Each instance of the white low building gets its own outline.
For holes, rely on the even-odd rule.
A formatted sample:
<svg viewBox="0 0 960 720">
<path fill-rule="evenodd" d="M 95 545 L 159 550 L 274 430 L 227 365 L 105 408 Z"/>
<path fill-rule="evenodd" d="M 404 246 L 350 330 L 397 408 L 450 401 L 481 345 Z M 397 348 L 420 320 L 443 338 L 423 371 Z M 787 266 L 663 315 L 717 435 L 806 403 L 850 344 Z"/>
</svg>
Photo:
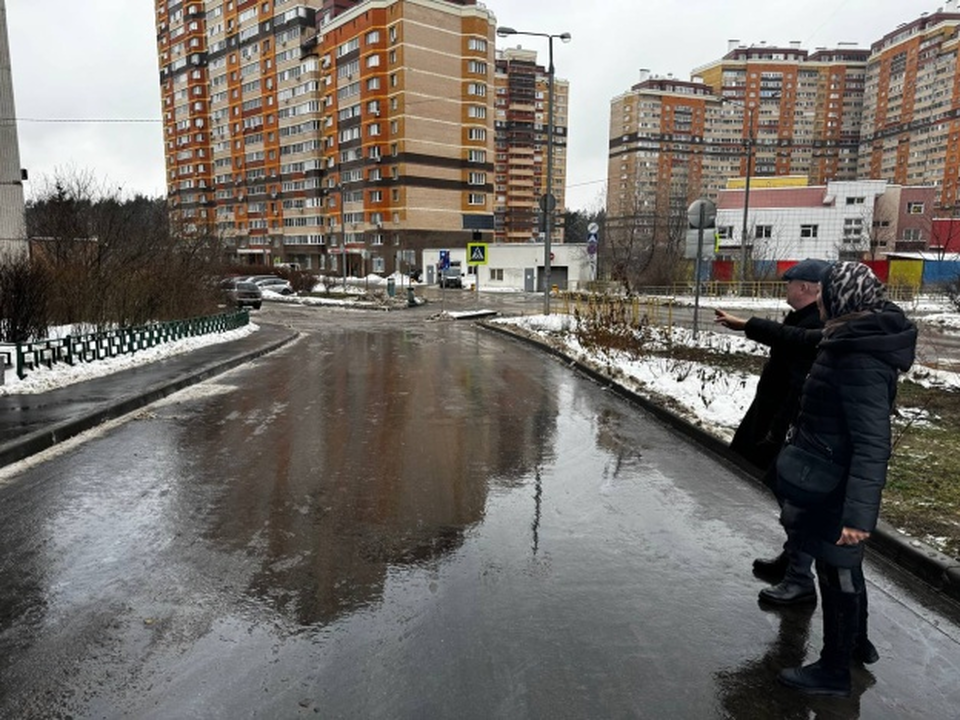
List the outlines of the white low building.
<svg viewBox="0 0 960 720">
<path fill-rule="evenodd" d="M 480 289 L 495 289 L 542 292 L 545 282 L 545 243 L 488 243 L 485 264 L 468 265 L 467 247 L 449 248 L 451 262 L 459 261 L 464 273 L 464 286 L 473 286 L 479 279 Z M 576 290 L 585 288 L 587 283 L 594 279 L 595 270 L 585 244 L 551 244 L 551 259 L 550 285 L 562 290 Z M 423 280 L 429 284 L 437 284 L 440 250 L 424 250 L 422 258 L 422 266 L 426 270 Z"/>
<path fill-rule="evenodd" d="M 924 234 L 924 222 L 929 222 L 934 209 L 935 187 L 902 187 L 879 180 L 835 181 L 823 186 L 764 186 L 765 178 L 753 178 L 754 185 L 749 194 L 746 228 L 747 246 L 754 262 L 777 262 L 815 257 L 828 260 L 847 259 L 880 258 L 907 243 L 929 242 L 929 233 Z M 740 257 L 744 223 L 744 188 L 738 187 L 722 190 L 719 195 L 716 225 L 718 257 L 736 260 Z"/>
</svg>

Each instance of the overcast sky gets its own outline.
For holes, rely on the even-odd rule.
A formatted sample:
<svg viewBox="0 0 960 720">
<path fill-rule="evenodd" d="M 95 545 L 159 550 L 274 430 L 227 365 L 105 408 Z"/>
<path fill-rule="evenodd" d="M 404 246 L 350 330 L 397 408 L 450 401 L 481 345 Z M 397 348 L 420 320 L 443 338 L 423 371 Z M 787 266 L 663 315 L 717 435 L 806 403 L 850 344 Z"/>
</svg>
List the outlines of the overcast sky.
<svg viewBox="0 0 960 720">
<path fill-rule="evenodd" d="M 688 79 L 692 70 L 725 54 L 729 38 L 748 44 L 801 42 L 806 49 L 857 41 L 864 48 L 901 24 L 944 5 L 934 0 L 683 0 L 486 0 L 501 25 L 534 32 L 573 34 L 570 44 L 554 43 L 555 72 L 571 82 L 567 202 L 572 209 L 598 205 L 605 184 L 610 100 L 637 82 L 640 68 Z M 28 197 L 41 191 L 58 170 L 76 169 L 93 172 L 125 193 L 163 194 L 165 190 L 160 103 L 153 1 L 137 0 L 6 0 L 22 166 L 30 171 Z M 546 64 L 546 39 L 513 37 L 498 42 L 538 50 Z M 154 122 L 49 122 L 80 119 L 97 120 L 148 120 Z"/>
</svg>

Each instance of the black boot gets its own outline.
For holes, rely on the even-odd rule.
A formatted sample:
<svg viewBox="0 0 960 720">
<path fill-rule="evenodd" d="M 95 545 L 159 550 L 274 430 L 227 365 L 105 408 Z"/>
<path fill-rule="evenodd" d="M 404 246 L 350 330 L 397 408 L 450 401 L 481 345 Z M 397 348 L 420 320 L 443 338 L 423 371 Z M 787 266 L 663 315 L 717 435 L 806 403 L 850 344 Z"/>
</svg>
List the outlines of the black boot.
<svg viewBox="0 0 960 720">
<path fill-rule="evenodd" d="M 843 697 L 849 697 L 851 693 L 850 673 L 825 668 L 820 660 L 814 663 L 802 667 L 785 669 L 780 672 L 778 679 L 781 684 L 791 687 L 811 695 L 827 695 Z"/>
<path fill-rule="evenodd" d="M 784 578 L 789 562 L 786 552 L 782 552 L 774 558 L 758 558 L 753 561 L 753 571 L 754 575 L 764 580 L 775 584 L 781 582 Z"/>
<path fill-rule="evenodd" d="M 859 632 L 860 610 L 860 592 L 842 592 L 840 583 L 834 578 L 825 578 L 818 564 L 818 570 L 822 603 L 824 644 L 820 656 L 820 660 L 804 667 L 785 669 L 779 675 L 780 682 L 809 694 L 849 697 L 851 691 L 850 668 L 854 645 Z M 837 569 L 832 568 L 835 575 Z"/>
<path fill-rule="evenodd" d="M 868 607 L 866 589 L 860 594 L 860 601 L 858 631 L 857 637 L 854 644 L 853 655 L 853 661 L 863 664 L 872 664 L 876 662 L 880 659 L 879 653 L 873 643 L 869 640 L 867 631 Z"/>
<path fill-rule="evenodd" d="M 766 603 L 785 606 L 810 604 L 815 605 L 817 601 L 816 591 L 812 584 L 808 585 L 787 579 L 769 588 L 762 589 L 759 593 L 759 599 Z"/>
<path fill-rule="evenodd" d="M 817 598 L 811 566 L 813 561 L 811 556 L 798 550 L 795 543 L 791 543 L 788 538 L 783 556 L 787 558 L 787 567 L 782 581 L 772 587 L 761 590 L 758 596 L 762 602 L 783 606 L 788 605 L 816 604 Z"/>
</svg>

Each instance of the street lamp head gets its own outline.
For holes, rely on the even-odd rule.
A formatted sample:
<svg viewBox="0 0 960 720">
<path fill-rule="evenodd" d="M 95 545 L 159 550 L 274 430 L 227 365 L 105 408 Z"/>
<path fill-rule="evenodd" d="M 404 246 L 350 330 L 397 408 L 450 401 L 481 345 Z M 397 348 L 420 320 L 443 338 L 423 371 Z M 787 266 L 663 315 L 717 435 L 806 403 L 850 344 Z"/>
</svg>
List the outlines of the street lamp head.
<svg viewBox="0 0 960 720">
<path fill-rule="evenodd" d="M 504 37 L 517 34 L 517 31 L 513 28 L 500 26 L 496 32 L 499 37 Z"/>
<path fill-rule="evenodd" d="M 565 32 L 559 35 L 559 37 L 563 43 L 568 43 L 571 41 L 572 37 L 570 33 L 569 32 Z"/>
</svg>

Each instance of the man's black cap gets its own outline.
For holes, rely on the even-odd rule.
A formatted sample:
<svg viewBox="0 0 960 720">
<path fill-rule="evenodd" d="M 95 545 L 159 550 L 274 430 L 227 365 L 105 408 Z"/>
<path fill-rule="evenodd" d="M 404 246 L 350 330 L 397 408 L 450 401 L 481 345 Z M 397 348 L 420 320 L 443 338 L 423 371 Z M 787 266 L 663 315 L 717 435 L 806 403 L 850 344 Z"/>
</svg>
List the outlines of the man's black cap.
<svg viewBox="0 0 960 720">
<path fill-rule="evenodd" d="M 786 281 L 795 280 L 811 282 L 819 282 L 824 272 L 831 264 L 825 261 L 817 259 L 805 259 L 787 269 L 781 278 Z"/>
</svg>

